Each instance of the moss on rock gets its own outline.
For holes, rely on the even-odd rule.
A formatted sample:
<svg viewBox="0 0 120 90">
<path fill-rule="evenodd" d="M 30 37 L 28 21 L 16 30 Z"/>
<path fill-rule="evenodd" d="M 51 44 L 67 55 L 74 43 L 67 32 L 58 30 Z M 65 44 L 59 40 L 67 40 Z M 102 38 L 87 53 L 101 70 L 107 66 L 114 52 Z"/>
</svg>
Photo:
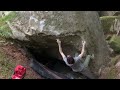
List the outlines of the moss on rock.
<svg viewBox="0 0 120 90">
<path fill-rule="evenodd" d="M 120 53 L 120 36 L 113 35 L 110 41 L 109 42 L 109 43 L 111 47 L 112 48 L 113 48 L 116 53 Z"/>
<path fill-rule="evenodd" d="M 111 39 L 112 35 L 108 34 L 105 39 L 108 41 Z"/>
<path fill-rule="evenodd" d="M 12 34 L 12 32 L 8 25 L 3 25 L 5 26 L 1 26 L 0 29 L 0 36 L 5 38 L 9 38 Z"/>
<path fill-rule="evenodd" d="M 100 18 L 104 32 L 106 35 L 106 33 L 110 33 L 114 31 L 110 31 L 111 26 L 114 22 L 115 19 L 119 19 L 120 21 L 120 16 L 102 16 L 104 17 L 100 17 Z"/>
<path fill-rule="evenodd" d="M 109 62 L 109 66 L 113 66 L 119 61 L 120 55 L 118 55 L 116 56 L 111 58 L 111 61 Z"/>
</svg>

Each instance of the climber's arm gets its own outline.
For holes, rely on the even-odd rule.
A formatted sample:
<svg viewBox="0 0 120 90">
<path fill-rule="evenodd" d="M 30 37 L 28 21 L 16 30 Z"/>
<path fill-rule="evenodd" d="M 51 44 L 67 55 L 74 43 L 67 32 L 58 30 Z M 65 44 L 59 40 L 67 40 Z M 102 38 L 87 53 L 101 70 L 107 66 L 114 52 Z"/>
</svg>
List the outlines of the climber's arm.
<svg viewBox="0 0 120 90">
<path fill-rule="evenodd" d="M 62 50 L 61 43 L 62 42 L 58 39 L 56 39 L 58 44 L 59 50 L 60 53 L 64 61 L 66 61 L 67 58 L 66 57 Z"/>
<path fill-rule="evenodd" d="M 82 46 L 83 44 L 81 54 L 79 56 L 82 58 L 85 52 L 85 49 L 86 41 L 82 41 Z"/>
<path fill-rule="evenodd" d="M 85 48 L 86 42 L 84 41 L 82 41 L 82 50 L 80 54 L 79 54 L 77 58 L 76 56 L 76 60 L 81 60 L 81 59 L 83 56 L 85 52 Z"/>
</svg>

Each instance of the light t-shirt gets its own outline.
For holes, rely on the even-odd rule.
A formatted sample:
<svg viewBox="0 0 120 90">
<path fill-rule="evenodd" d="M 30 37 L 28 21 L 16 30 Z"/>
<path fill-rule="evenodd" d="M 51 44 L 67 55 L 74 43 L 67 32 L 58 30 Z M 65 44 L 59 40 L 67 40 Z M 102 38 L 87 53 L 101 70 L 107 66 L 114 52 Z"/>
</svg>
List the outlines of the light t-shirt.
<svg viewBox="0 0 120 90">
<path fill-rule="evenodd" d="M 77 56 L 74 57 L 75 63 L 73 64 L 69 64 L 67 61 L 67 57 L 63 57 L 63 59 L 65 62 L 67 66 L 71 67 L 74 72 L 81 72 L 83 70 L 84 66 L 81 60 L 80 56 L 75 57 Z"/>
</svg>

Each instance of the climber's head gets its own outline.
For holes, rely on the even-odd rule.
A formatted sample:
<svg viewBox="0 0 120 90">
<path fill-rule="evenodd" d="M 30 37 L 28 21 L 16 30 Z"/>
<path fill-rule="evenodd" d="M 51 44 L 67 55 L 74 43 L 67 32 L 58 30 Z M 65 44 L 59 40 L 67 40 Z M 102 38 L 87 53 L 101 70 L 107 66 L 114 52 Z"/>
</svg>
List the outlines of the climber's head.
<svg viewBox="0 0 120 90">
<path fill-rule="evenodd" d="M 67 55 L 67 60 L 68 64 L 74 64 L 74 62 L 75 62 L 73 57 L 71 55 Z"/>
</svg>

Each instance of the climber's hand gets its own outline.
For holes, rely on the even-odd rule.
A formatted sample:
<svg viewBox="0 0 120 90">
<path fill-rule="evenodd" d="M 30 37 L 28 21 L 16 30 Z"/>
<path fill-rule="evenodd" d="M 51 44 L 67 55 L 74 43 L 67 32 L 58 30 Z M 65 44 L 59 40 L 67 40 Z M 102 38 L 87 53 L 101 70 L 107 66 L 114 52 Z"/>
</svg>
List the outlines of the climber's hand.
<svg viewBox="0 0 120 90">
<path fill-rule="evenodd" d="M 60 39 L 56 39 L 57 43 L 60 44 L 61 44 L 61 43 Z"/>
<path fill-rule="evenodd" d="M 82 41 L 82 45 L 86 45 L 86 41 Z"/>
</svg>

